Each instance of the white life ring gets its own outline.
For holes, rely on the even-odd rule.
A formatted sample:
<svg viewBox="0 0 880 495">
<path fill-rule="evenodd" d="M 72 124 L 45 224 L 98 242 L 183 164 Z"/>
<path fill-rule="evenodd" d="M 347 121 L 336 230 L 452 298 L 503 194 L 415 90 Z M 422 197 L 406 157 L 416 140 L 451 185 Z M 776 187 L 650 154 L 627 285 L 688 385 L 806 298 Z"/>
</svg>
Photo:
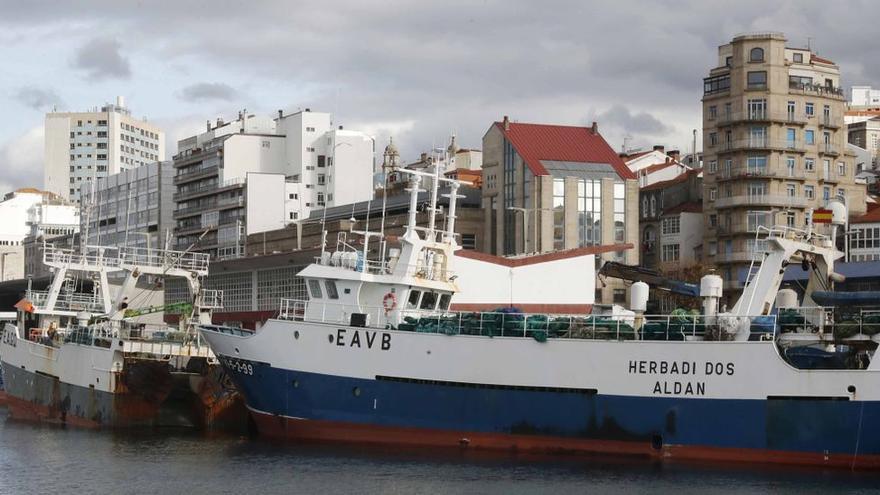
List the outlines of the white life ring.
<svg viewBox="0 0 880 495">
<path fill-rule="evenodd" d="M 394 293 L 389 292 L 384 296 L 382 301 L 383 305 L 386 315 L 397 307 L 397 299 Z"/>
</svg>

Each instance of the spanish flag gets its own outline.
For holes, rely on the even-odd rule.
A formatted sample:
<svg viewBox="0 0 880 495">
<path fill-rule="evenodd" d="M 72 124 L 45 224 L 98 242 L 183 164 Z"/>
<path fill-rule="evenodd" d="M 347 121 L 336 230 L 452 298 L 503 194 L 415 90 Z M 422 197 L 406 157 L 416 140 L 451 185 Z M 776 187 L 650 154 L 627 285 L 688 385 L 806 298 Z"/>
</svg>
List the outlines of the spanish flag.
<svg viewBox="0 0 880 495">
<path fill-rule="evenodd" d="M 812 219 L 813 223 L 831 223 L 833 218 L 832 211 L 827 209 L 818 209 L 813 211 Z"/>
</svg>

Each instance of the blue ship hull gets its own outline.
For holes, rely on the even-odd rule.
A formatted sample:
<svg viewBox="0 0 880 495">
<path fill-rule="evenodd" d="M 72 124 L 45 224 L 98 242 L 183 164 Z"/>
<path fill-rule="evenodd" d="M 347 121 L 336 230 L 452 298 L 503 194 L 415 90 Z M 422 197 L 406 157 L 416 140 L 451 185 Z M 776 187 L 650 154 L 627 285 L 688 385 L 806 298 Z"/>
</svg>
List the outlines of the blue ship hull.
<svg viewBox="0 0 880 495">
<path fill-rule="evenodd" d="M 880 438 L 876 426 L 880 420 L 880 402 L 851 401 L 844 397 L 816 399 L 786 397 L 763 400 L 738 400 L 650 396 L 644 397 L 606 395 L 587 389 L 566 389 L 480 385 L 386 377 L 367 380 L 286 370 L 247 360 L 253 368 L 252 375 L 229 370 L 264 434 L 292 438 L 366 441 L 549 451 L 562 450 L 614 452 L 707 459 L 753 460 L 862 467 L 880 467 Z"/>
</svg>

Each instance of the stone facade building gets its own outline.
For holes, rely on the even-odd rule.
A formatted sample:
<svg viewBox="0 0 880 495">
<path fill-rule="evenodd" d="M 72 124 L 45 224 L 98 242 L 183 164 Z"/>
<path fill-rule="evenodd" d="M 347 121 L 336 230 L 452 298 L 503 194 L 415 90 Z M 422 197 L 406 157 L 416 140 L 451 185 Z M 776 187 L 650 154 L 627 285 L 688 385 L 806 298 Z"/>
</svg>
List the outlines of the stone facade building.
<svg viewBox="0 0 880 495">
<path fill-rule="evenodd" d="M 515 123 L 505 117 L 503 121 L 493 123 L 483 137 L 483 205 L 485 216 L 484 247 L 488 253 L 506 256 L 545 252 L 599 245 L 638 245 L 638 183 L 635 176 L 598 132 L 598 126 L 586 127 Z M 624 302 L 627 296 L 621 281 L 611 281 L 606 287 L 597 289 L 597 303 Z M 640 263 L 638 249 L 623 249 L 602 254 L 603 259 L 611 259 L 633 265 Z"/>
<path fill-rule="evenodd" d="M 760 228 L 781 225 L 797 228 L 804 227 L 806 210 L 823 207 L 834 197 L 846 198 L 852 216 L 865 212 L 865 186 L 855 182 L 854 156 L 848 150 L 844 115 L 846 104 L 838 65 L 805 49 L 788 47 L 784 36 L 778 32 L 737 36 L 732 42 L 719 47 L 718 64 L 704 80 L 703 113 L 704 184 L 703 207 L 705 226 L 706 261 L 717 266 L 727 289 L 741 290 L 751 259 L 763 250 L 756 234 Z"/>
</svg>

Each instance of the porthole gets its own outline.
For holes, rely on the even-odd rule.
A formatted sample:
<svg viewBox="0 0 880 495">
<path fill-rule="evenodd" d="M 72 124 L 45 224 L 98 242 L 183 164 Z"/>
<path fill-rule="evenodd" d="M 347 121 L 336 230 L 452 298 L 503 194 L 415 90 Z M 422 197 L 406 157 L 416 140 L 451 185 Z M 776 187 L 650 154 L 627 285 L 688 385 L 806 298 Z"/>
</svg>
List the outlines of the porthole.
<svg viewBox="0 0 880 495">
<path fill-rule="evenodd" d="M 239 354 L 240 352 L 238 348 L 236 347 L 235 346 L 234 350 L 236 354 Z"/>
<path fill-rule="evenodd" d="M 294 333 L 294 338 L 297 339 L 298 339 L 300 335 L 298 330 L 297 329 Z"/>
<path fill-rule="evenodd" d="M 293 380 L 292 383 L 293 388 L 297 388 L 299 387 L 299 383 L 298 380 Z"/>
<path fill-rule="evenodd" d="M 850 385 L 847 387 L 847 391 L 851 394 L 853 394 L 856 392 L 856 388 L 854 385 Z"/>
<path fill-rule="evenodd" d="M 332 343 L 334 342 L 334 338 L 333 334 L 328 334 L 328 340 L 331 344 Z"/>
<path fill-rule="evenodd" d="M 352 390 L 352 392 L 355 397 L 359 397 L 361 395 L 361 391 L 359 387 L 354 387 Z"/>
</svg>

